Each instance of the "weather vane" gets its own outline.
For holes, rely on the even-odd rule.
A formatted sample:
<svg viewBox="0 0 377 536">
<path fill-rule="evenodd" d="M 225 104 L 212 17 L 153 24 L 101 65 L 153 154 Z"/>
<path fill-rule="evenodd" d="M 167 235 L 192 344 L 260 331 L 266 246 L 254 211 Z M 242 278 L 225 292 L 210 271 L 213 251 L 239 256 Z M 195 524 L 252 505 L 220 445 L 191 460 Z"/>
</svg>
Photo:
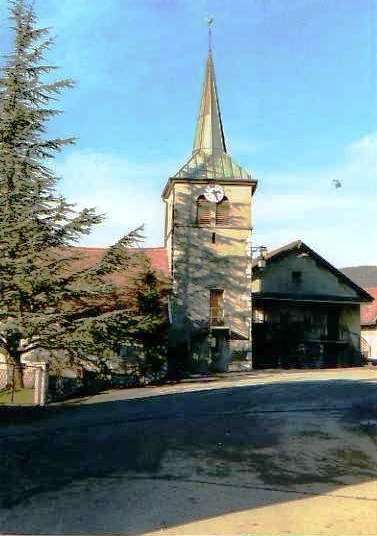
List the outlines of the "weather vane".
<svg viewBox="0 0 377 536">
<path fill-rule="evenodd" d="M 211 26 L 213 23 L 214 19 L 210 17 L 211 18 L 207 18 L 206 21 L 208 25 L 208 45 L 210 51 L 211 49 L 212 41 Z"/>
</svg>

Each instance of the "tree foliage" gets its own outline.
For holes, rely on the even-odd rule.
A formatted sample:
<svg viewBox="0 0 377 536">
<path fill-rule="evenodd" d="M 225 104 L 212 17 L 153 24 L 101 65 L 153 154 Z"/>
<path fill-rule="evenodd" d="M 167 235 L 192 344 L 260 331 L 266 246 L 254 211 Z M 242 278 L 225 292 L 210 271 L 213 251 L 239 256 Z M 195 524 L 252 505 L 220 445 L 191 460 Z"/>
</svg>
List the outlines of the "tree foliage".
<svg viewBox="0 0 377 536">
<path fill-rule="evenodd" d="M 137 256 L 131 254 L 130 249 L 140 238 L 141 228 L 131 232 L 105 251 L 104 255 L 94 263 L 83 254 L 82 249 L 72 247 L 104 219 L 92 209 L 78 210 L 56 191 L 58 180 L 50 163 L 57 153 L 74 142 L 73 138 L 49 138 L 47 134 L 48 121 L 60 113 L 56 108 L 56 100 L 62 91 L 74 87 L 71 79 L 48 81 L 55 69 L 46 62 L 45 55 L 53 43 L 47 28 L 39 28 L 33 6 L 22 0 L 10 1 L 10 17 L 13 33 L 12 53 L 5 55 L 0 71 L 0 345 L 6 350 L 9 362 L 19 366 L 23 355 L 42 350 L 60 355 L 62 351 L 71 356 L 82 356 L 97 347 L 102 348 L 113 343 L 120 333 L 125 337 L 125 331 L 133 329 L 136 333 L 151 315 L 141 313 L 146 304 L 141 304 L 136 286 L 130 281 L 120 290 L 114 274 L 121 272 L 153 273 L 145 261 L 137 266 Z M 101 333 L 113 334 L 100 343 Z M 143 318 L 143 322 L 135 314 L 136 310 Z"/>
<path fill-rule="evenodd" d="M 157 274 L 143 250 L 127 248 L 123 251 L 124 255 L 120 262 L 125 269 L 116 272 L 112 270 L 101 276 L 101 283 L 108 286 L 108 292 L 102 290 L 101 294 L 87 302 L 85 296 L 82 300 L 84 311 L 88 311 L 92 305 L 96 313 L 91 316 L 80 316 L 77 327 L 73 321 L 71 327 L 67 329 L 64 335 L 65 342 L 64 347 L 67 352 L 89 362 L 93 361 L 98 366 L 107 362 L 108 357 L 119 354 L 122 346 L 129 345 L 135 345 L 142 349 L 147 366 L 151 365 L 156 357 L 158 363 L 165 351 L 168 322 L 166 311 L 167 300 L 170 292 L 170 282 L 160 274 Z M 91 269 L 102 272 L 103 266 L 109 266 L 106 253 L 102 260 Z M 72 308 L 74 315 L 78 312 L 77 303 L 67 307 Z M 108 251 L 109 256 L 113 255 L 114 251 L 111 247 Z"/>
</svg>

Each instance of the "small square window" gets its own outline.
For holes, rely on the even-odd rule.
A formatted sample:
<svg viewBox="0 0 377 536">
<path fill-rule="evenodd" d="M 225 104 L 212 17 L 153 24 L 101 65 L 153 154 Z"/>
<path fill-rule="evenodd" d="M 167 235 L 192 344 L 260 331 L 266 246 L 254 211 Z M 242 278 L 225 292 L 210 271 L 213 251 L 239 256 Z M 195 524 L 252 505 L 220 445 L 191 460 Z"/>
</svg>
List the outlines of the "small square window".
<svg viewBox="0 0 377 536">
<path fill-rule="evenodd" d="M 291 274 L 291 280 L 294 287 L 295 288 L 300 288 L 302 283 L 302 272 L 300 271 L 292 271 Z"/>
</svg>

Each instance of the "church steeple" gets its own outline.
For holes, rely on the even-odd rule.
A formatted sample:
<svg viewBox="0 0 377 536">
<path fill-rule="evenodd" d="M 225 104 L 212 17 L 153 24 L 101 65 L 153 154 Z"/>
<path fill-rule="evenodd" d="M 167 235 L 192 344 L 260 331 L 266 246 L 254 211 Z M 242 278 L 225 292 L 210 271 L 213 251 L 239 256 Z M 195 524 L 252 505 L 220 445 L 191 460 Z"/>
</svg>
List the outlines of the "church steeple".
<svg viewBox="0 0 377 536">
<path fill-rule="evenodd" d="M 180 169 L 176 172 L 172 178 L 204 181 L 227 181 L 231 180 L 252 181 L 256 187 L 256 182 L 248 172 L 236 163 L 227 152 L 219 102 L 211 44 L 211 25 L 214 19 L 208 19 L 209 39 L 208 55 L 206 63 L 205 74 L 200 105 L 200 109 L 196 127 L 192 155 Z"/>
<path fill-rule="evenodd" d="M 222 122 L 217 89 L 214 66 L 211 48 L 209 48 L 204 80 L 199 114 L 194 141 L 193 153 L 204 152 L 207 154 L 221 153 L 226 153 L 226 146 Z"/>
</svg>

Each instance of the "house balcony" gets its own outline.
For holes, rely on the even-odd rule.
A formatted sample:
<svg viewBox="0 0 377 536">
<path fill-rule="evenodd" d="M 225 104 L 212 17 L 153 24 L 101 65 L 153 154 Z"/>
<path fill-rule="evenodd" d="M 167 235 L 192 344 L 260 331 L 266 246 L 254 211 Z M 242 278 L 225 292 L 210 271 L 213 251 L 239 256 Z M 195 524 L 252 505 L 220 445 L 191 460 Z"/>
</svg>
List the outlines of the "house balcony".
<svg viewBox="0 0 377 536">
<path fill-rule="evenodd" d="M 241 340 L 249 340 L 249 330 L 248 326 L 238 320 L 230 318 L 227 314 L 226 316 L 222 307 L 210 307 L 210 314 L 209 325 L 211 331 L 220 331 L 227 332 L 226 336 L 230 339 Z"/>
<path fill-rule="evenodd" d="M 210 310 L 210 326 L 213 328 L 226 328 L 226 320 L 223 308 L 221 307 L 211 307 Z"/>
</svg>

